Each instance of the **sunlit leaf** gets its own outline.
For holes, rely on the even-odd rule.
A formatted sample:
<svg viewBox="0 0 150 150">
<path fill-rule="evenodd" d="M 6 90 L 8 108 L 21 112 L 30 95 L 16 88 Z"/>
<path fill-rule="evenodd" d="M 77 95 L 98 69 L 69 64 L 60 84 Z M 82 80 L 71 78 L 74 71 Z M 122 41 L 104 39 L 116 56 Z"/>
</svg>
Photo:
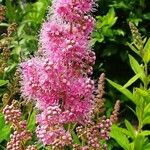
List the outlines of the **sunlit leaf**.
<svg viewBox="0 0 150 150">
<path fill-rule="evenodd" d="M 145 47 L 144 48 L 144 54 L 143 59 L 145 63 L 148 63 L 150 60 L 150 37 L 146 43 Z"/>
<path fill-rule="evenodd" d="M 123 87 L 124 88 L 126 88 L 133 84 L 135 81 L 141 77 L 141 74 L 137 74 L 129 80 Z"/>
<path fill-rule="evenodd" d="M 135 102 L 135 97 L 134 96 L 128 89 L 124 88 L 122 88 L 124 87 L 108 79 L 107 80 L 108 82 L 119 91 L 129 98 L 131 101 Z"/>
<path fill-rule="evenodd" d="M 8 83 L 10 82 L 7 80 L 0 80 L 0 86 L 3 86 L 7 84 Z"/>
<path fill-rule="evenodd" d="M 122 131 L 120 128 L 115 125 L 113 125 L 111 131 L 110 136 L 115 139 L 120 146 L 125 150 L 129 150 L 129 141 L 127 137 Z"/>
</svg>

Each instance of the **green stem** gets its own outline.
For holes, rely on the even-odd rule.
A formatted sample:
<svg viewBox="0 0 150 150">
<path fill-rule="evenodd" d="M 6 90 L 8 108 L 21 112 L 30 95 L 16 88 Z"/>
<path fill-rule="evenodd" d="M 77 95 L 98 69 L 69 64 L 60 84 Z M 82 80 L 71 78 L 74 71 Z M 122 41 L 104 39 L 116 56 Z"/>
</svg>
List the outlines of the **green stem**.
<svg viewBox="0 0 150 150">
<path fill-rule="evenodd" d="M 148 86 L 147 80 L 148 72 L 148 67 L 146 62 L 144 65 L 145 78 L 146 78 L 144 82 L 144 89 L 147 90 Z"/>
</svg>

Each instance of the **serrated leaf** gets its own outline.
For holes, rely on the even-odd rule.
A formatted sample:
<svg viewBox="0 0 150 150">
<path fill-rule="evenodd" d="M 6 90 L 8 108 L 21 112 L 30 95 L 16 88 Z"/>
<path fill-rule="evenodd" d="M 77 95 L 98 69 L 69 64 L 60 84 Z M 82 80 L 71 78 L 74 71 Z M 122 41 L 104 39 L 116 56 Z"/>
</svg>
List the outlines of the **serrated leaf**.
<svg viewBox="0 0 150 150">
<path fill-rule="evenodd" d="M 106 19 L 108 25 L 111 26 L 113 26 L 115 23 L 117 19 L 117 17 L 115 17 L 115 13 L 114 8 L 110 8 L 107 14 L 105 20 L 107 17 L 107 21 Z"/>
<path fill-rule="evenodd" d="M 135 81 L 141 77 L 141 74 L 137 74 L 129 80 L 123 87 L 124 88 L 126 88 L 133 84 Z"/>
<path fill-rule="evenodd" d="M 135 97 L 134 96 L 128 89 L 124 88 L 122 88 L 124 87 L 108 79 L 106 80 L 115 88 L 122 93 L 132 101 L 135 102 Z"/>
</svg>

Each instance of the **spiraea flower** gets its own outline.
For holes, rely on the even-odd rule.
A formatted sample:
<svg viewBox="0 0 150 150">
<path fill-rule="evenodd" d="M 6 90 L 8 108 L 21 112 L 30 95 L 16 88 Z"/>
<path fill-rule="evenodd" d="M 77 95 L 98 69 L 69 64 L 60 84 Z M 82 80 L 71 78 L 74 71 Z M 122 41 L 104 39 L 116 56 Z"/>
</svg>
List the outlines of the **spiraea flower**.
<svg viewBox="0 0 150 150">
<path fill-rule="evenodd" d="M 40 33 L 39 46 L 38 55 L 22 63 L 21 64 L 22 81 L 21 82 L 22 87 L 21 88 L 22 94 L 23 96 L 34 100 L 39 110 L 39 114 L 37 116 L 37 120 L 38 126 L 36 132 L 39 139 L 46 145 L 51 145 L 53 149 L 61 149 L 65 146 L 72 144 L 72 139 L 69 131 L 64 128 L 64 124 L 75 123 L 85 124 L 90 120 L 91 114 L 94 104 L 94 97 L 93 93 L 95 89 L 94 85 L 94 81 L 89 77 L 93 72 L 92 66 L 94 65 L 96 57 L 89 44 L 90 36 L 92 31 L 94 27 L 95 21 L 93 17 L 89 14 L 93 9 L 94 4 L 95 4 L 94 0 L 83 0 L 79 1 L 73 0 L 53 0 L 52 3 L 51 15 L 43 25 Z"/>
<path fill-rule="evenodd" d="M 95 3 L 95 1 L 93 0 L 83 0 L 79 1 L 77 0 L 55 0 L 53 1 L 53 5 L 54 13 L 59 17 L 65 20 L 66 21 L 72 22 L 81 20 L 81 17 L 90 12 L 93 10 L 93 6 Z"/>
<path fill-rule="evenodd" d="M 53 149 L 59 148 L 63 148 L 63 147 L 71 144 L 72 142 L 72 138 L 69 132 L 64 129 L 63 124 L 68 122 L 68 120 L 72 121 L 74 118 L 73 114 L 68 111 L 63 113 L 59 106 L 50 106 L 40 114 L 37 116 L 37 120 L 38 126 L 36 131 L 37 135 L 43 143 L 45 145 L 53 145 Z"/>
<path fill-rule="evenodd" d="M 69 110 L 73 112 L 77 115 L 82 116 L 88 112 L 91 108 L 93 98 L 94 82 L 90 78 L 86 77 L 84 77 L 70 67 L 68 68 L 62 64 L 58 62 L 53 63 L 50 59 L 45 59 L 33 58 L 28 61 L 23 63 L 22 62 L 21 68 L 22 66 L 22 71 L 23 77 L 22 84 L 24 85 L 21 89 L 24 95 L 25 96 L 36 100 L 37 101 L 37 105 L 39 109 L 46 109 L 48 106 L 61 103 L 61 108 L 65 110 Z"/>
<path fill-rule="evenodd" d="M 75 27 L 72 28 L 72 32 L 70 32 L 70 25 L 68 24 L 63 25 L 56 22 L 52 21 L 53 22 L 46 22 L 44 23 L 41 31 L 40 40 L 41 48 L 44 54 L 48 55 L 49 58 L 59 60 L 61 63 L 66 65 L 72 68 L 73 69 L 79 70 L 81 72 L 87 72 L 88 67 L 94 64 L 96 58 L 94 52 L 91 51 L 88 42 L 88 36 L 83 36 L 80 31 L 76 31 Z M 89 25 L 88 28 L 89 29 L 90 29 Z"/>
</svg>

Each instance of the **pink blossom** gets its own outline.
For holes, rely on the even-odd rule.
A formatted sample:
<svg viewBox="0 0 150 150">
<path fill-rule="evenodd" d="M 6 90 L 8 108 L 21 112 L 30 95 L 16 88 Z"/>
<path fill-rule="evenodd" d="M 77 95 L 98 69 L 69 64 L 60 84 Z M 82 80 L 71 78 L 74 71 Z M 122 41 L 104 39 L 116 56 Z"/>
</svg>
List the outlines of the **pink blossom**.
<svg viewBox="0 0 150 150">
<path fill-rule="evenodd" d="M 96 57 L 89 44 L 90 35 L 94 27 L 95 22 L 92 16 L 87 13 L 91 12 L 94 4 L 94 0 L 53 0 L 52 9 L 52 14 L 48 20 L 43 24 L 40 35 L 39 46 L 39 51 L 40 55 L 36 56 L 25 62 L 22 62 L 20 66 L 22 71 L 21 91 L 23 96 L 36 101 L 36 105 L 41 112 L 37 115 L 37 121 L 38 125 L 37 130 L 37 135 L 42 142 L 46 145 L 50 145 L 62 147 L 66 145 L 70 145 L 72 141 L 71 136 L 64 128 L 62 125 L 75 122 L 82 123 L 82 124 L 91 119 L 90 113 L 93 107 L 93 93 L 95 89 L 94 85 L 94 81 L 89 77 L 93 72 L 92 66 L 95 62 Z"/>
<path fill-rule="evenodd" d="M 23 79 L 21 83 L 22 84 L 22 88 L 21 88 L 23 95 L 29 98 L 29 99 L 33 99 L 37 100 L 37 106 L 41 109 L 45 109 L 47 106 L 55 104 L 59 104 L 62 99 L 63 102 L 63 107 L 64 109 L 75 110 L 80 114 L 86 113 L 90 110 L 93 98 L 94 85 L 93 81 L 89 78 L 88 77 L 84 77 L 80 74 L 75 72 L 75 70 L 72 70 L 72 67 L 68 67 L 58 62 L 53 63 L 48 59 L 40 59 L 36 57 L 29 60 L 28 61 L 21 64 L 22 70 L 22 75 Z"/>
<path fill-rule="evenodd" d="M 59 145 L 56 146 L 63 147 L 69 145 L 71 145 L 72 141 L 72 139 L 70 133 L 64 130 L 63 126 L 50 126 L 47 124 L 40 124 L 39 122 L 39 124 L 36 131 L 38 138 L 40 138 L 44 145 L 51 145 L 55 146 L 57 142 L 58 143 L 59 141 Z"/>
<path fill-rule="evenodd" d="M 73 22 L 81 19 L 81 18 L 84 14 L 88 13 L 93 10 L 93 5 L 95 4 L 93 0 L 80 0 L 82 1 L 74 0 L 56 0 L 53 2 L 54 12 L 54 13 L 58 15 L 58 17 L 60 17 L 64 19 L 66 21 Z"/>
<path fill-rule="evenodd" d="M 69 111 L 66 111 L 66 113 L 62 112 L 59 105 L 54 105 L 52 106 L 48 106 L 42 113 L 37 116 L 37 123 L 39 124 L 36 131 L 37 135 L 42 141 L 45 145 L 48 145 L 53 144 L 53 146 L 56 141 L 61 140 L 58 142 L 63 142 L 61 144 L 62 148 L 63 146 L 71 144 L 72 139 L 70 133 L 64 130 L 63 125 L 63 123 L 68 123 L 68 120 L 72 121 L 71 118 L 71 113 L 69 116 Z M 66 121 L 66 117 L 68 117 L 68 118 Z M 64 116 L 65 115 L 67 116 Z"/>
</svg>

